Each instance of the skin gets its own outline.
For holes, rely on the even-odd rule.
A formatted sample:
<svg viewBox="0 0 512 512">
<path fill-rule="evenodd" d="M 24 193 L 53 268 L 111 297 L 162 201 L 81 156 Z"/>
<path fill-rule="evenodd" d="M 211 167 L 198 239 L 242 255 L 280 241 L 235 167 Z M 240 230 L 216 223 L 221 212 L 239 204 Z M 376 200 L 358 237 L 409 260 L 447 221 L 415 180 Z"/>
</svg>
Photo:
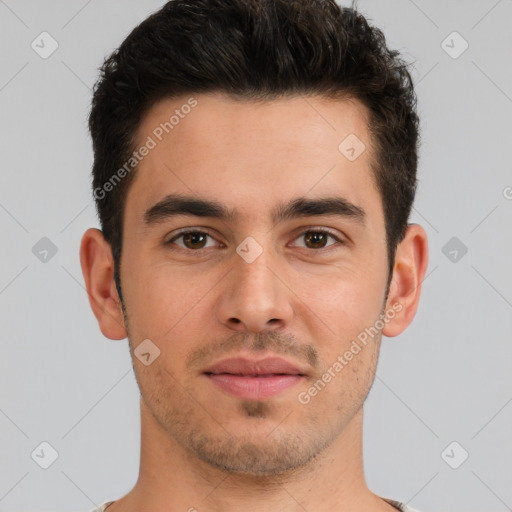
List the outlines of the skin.
<svg viewBox="0 0 512 512">
<path fill-rule="evenodd" d="M 426 233 L 419 225 L 409 225 L 405 238 L 398 246 L 389 292 L 386 299 L 388 268 L 382 201 L 370 168 L 372 149 L 365 107 L 356 100 L 334 100 L 319 96 L 291 97 L 263 103 L 235 100 L 219 93 L 195 95 L 198 105 L 140 162 L 125 203 L 121 277 L 125 315 L 114 284 L 112 254 L 100 231 L 91 228 L 82 236 L 81 263 L 91 306 L 103 334 L 110 339 L 129 339 L 135 375 L 141 391 L 141 458 L 139 478 L 132 491 L 109 507 L 109 512 L 196 510 L 203 511 L 363 511 L 395 510 L 366 487 L 362 459 L 363 404 L 373 382 L 382 336 L 397 336 L 410 324 L 416 312 L 428 258 Z M 237 355 L 255 358 L 273 354 L 299 365 L 308 374 L 299 383 L 270 398 L 256 401 L 234 397 L 217 388 L 203 373 L 209 364 Z M 217 201 L 240 213 L 236 220 L 180 215 L 147 226 L 143 213 L 167 195 L 176 193 Z M 352 217 L 327 215 L 293 218 L 274 223 L 269 215 L 276 205 L 300 197 L 315 198 L 339 196 L 365 210 L 364 223 Z M 352 341 L 394 306 L 400 309 L 330 382 L 305 405 L 298 400 L 350 347 Z M 190 97 L 185 96 L 158 102 L 144 117 L 138 131 L 139 144 Z M 350 161 L 337 149 L 341 141 L 353 132 L 367 148 L 355 161 Z M 161 354 L 147 367 L 133 354 L 134 349 L 147 338 L 159 348 Z M 235 250 L 250 235 L 264 251 L 249 264 Z M 181 228 L 194 228 L 211 236 L 192 240 L 182 237 L 165 245 Z M 311 242 L 305 231 L 325 228 L 345 243 L 330 237 Z"/>
</svg>

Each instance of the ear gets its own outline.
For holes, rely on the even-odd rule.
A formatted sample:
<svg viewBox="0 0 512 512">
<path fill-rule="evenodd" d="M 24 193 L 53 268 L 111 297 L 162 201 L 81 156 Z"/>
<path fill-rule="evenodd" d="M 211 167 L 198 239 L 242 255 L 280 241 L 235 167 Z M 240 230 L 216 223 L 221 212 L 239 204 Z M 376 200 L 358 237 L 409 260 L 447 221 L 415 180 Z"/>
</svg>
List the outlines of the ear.
<svg viewBox="0 0 512 512">
<path fill-rule="evenodd" d="M 119 340 L 127 337 L 121 305 L 113 277 L 114 271 L 113 259 L 110 244 L 105 240 L 101 231 L 90 227 L 83 235 L 80 250 L 80 260 L 90 304 L 99 325 L 101 332 L 109 339 Z"/>
<path fill-rule="evenodd" d="M 412 224 L 407 227 L 405 238 L 397 245 L 392 279 L 386 305 L 386 311 L 395 310 L 395 315 L 385 325 L 382 332 L 385 336 L 391 337 L 399 335 L 410 325 L 415 315 L 419 302 L 422 283 L 424 279 L 428 263 L 428 245 L 426 232 L 420 225 Z"/>
</svg>

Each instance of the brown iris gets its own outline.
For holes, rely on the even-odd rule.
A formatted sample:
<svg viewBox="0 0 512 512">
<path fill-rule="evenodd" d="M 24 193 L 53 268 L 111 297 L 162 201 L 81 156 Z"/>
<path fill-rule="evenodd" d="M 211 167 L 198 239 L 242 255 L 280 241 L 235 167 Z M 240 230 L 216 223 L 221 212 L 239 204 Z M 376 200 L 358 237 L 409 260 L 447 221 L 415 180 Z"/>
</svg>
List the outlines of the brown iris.
<svg viewBox="0 0 512 512">
<path fill-rule="evenodd" d="M 327 233 L 310 231 L 304 234 L 307 245 L 309 243 L 313 244 L 313 248 L 320 248 L 324 247 L 327 240 L 328 235 Z"/>
<path fill-rule="evenodd" d="M 203 248 L 207 240 L 207 235 L 203 233 L 197 232 L 190 232 L 192 233 L 187 233 L 183 235 L 182 234 L 184 243 L 188 248 L 193 249 L 199 249 Z"/>
</svg>

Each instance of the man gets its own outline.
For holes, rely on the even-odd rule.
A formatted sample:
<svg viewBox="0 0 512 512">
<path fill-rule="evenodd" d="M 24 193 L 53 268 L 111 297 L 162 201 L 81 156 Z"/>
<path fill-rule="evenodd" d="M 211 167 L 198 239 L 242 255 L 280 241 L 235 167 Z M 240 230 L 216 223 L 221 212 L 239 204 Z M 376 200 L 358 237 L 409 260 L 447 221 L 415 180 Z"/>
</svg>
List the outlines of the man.
<svg viewBox="0 0 512 512">
<path fill-rule="evenodd" d="M 354 9 L 341 8 L 332 0 L 173 0 L 140 24 L 106 61 L 95 89 L 89 123 L 94 149 L 93 185 L 102 231 L 90 228 L 82 237 L 81 262 L 90 302 L 103 334 L 110 339 L 128 338 L 135 375 L 141 392 L 141 456 L 138 482 L 128 494 L 99 508 L 111 512 L 216 511 L 265 510 L 327 512 L 412 510 L 399 502 L 373 494 L 366 486 L 362 460 L 363 404 L 373 382 L 382 336 L 397 336 L 411 323 L 417 308 L 428 259 L 426 234 L 420 226 L 407 224 L 416 189 L 418 127 L 413 86 L 404 61 L 386 46 L 383 34 Z"/>
</svg>

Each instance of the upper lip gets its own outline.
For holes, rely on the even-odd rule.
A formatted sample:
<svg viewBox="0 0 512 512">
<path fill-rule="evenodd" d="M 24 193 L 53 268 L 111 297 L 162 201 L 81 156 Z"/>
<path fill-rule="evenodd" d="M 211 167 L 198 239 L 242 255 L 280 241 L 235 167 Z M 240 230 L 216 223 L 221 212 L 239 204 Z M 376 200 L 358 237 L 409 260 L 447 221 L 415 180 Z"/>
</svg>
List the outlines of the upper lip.
<svg viewBox="0 0 512 512">
<path fill-rule="evenodd" d="M 219 374 L 224 373 L 238 375 L 268 375 L 277 374 L 300 375 L 304 376 L 307 373 L 297 365 L 278 357 L 268 357 L 261 359 L 249 359 L 240 357 L 225 359 L 207 368 L 203 373 L 214 374 Z"/>
</svg>

